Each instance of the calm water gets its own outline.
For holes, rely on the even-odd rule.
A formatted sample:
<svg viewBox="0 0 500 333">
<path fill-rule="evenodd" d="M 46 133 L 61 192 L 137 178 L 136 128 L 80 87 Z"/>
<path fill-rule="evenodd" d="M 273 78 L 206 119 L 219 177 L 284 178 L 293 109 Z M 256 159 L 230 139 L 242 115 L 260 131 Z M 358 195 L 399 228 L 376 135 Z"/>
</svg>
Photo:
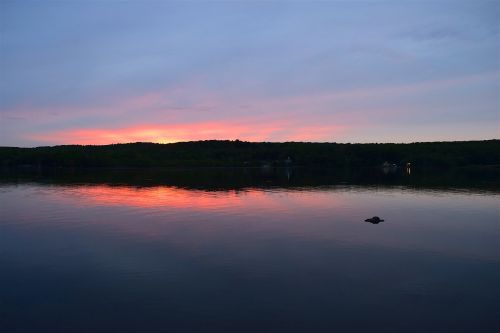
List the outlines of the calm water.
<svg viewBox="0 0 500 333">
<path fill-rule="evenodd" d="M 500 248 L 499 191 L 490 179 L 467 182 L 463 178 L 446 175 L 432 177 L 400 175 L 340 176 L 330 171 L 262 170 L 197 170 L 162 173 L 129 171 L 117 173 L 95 171 L 28 175 L 9 174 L 0 177 L 0 332 L 465 332 L 500 332 Z M 379 215 L 385 222 L 373 225 L 363 220 Z"/>
</svg>

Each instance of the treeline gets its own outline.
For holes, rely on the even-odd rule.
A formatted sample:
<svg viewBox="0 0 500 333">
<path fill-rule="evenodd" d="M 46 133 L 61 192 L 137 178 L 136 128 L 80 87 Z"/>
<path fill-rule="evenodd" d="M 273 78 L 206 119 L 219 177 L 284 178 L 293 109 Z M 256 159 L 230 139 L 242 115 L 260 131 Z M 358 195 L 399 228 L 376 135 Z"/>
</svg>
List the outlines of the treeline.
<svg viewBox="0 0 500 333">
<path fill-rule="evenodd" d="M 7 167 L 23 166 L 46 167 L 154 167 L 195 166 L 286 166 L 365 167 L 381 166 L 385 161 L 403 166 L 410 162 L 413 167 L 500 166 L 500 140 L 398 144 L 354 144 L 294 142 L 278 143 L 258 143 L 239 141 L 209 141 L 184 142 L 168 144 L 140 143 L 119 144 L 96 146 L 66 145 L 62 146 L 28 148 L 0 147 L 0 166 Z"/>
<path fill-rule="evenodd" d="M 414 169 L 408 174 L 404 168 L 398 172 L 384 173 L 382 168 L 326 168 L 308 167 L 286 168 L 248 168 L 232 167 L 210 168 L 181 168 L 0 168 L 0 186 L 17 184 L 34 183 L 51 186 L 56 185 L 65 186 L 82 185 L 104 185 L 116 187 L 149 187 L 166 186 L 192 190 L 215 191 L 242 191 L 253 188 L 273 189 L 280 188 L 303 190 L 308 188 L 317 189 L 321 187 L 355 185 L 377 188 L 399 186 L 417 189 L 470 189 L 500 193 L 500 172 L 494 168 L 455 168 L 443 170 L 429 169 Z"/>
</svg>

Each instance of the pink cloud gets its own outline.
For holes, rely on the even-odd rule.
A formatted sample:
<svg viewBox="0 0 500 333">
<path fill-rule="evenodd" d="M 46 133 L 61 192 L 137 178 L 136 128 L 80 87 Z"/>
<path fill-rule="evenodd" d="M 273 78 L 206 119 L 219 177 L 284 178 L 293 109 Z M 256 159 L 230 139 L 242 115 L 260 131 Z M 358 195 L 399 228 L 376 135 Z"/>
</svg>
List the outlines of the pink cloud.
<svg viewBox="0 0 500 333">
<path fill-rule="evenodd" d="M 54 108 L 34 108 L 26 107 L 16 111 L 15 114 L 41 114 L 37 122 L 48 128 L 52 126 L 61 128 L 69 121 L 87 119 L 89 124 L 76 128 L 41 132 L 33 131 L 23 137 L 44 143 L 59 144 L 99 144 L 144 141 L 167 143 L 181 141 L 211 139 L 238 139 L 252 141 L 342 141 L 349 138 L 349 134 L 378 124 L 392 115 L 404 114 L 415 110 L 393 106 L 387 108 L 377 104 L 376 100 L 389 99 L 402 95 L 422 94 L 440 89 L 447 89 L 462 85 L 472 84 L 485 80 L 498 79 L 498 72 L 411 84 L 342 91 L 328 91 L 281 97 L 265 97 L 230 94 L 226 92 L 206 89 L 195 83 L 183 83 L 172 89 L 162 89 L 135 96 L 111 96 L 107 102 L 92 107 L 72 106 L 62 106 Z M 366 99 L 375 101 L 366 108 Z M 47 114 L 57 114 L 53 118 Z M 364 105 L 358 102 L 365 101 Z"/>
<path fill-rule="evenodd" d="M 29 138 L 42 142 L 64 144 L 104 144 L 134 142 L 144 142 L 169 143 L 183 141 L 218 139 L 238 139 L 248 141 L 268 141 L 272 140 L 287 141 L 316 141 L 321 140 L 327 135 L 333 136 L 344 128 L 333 126 L 326 126 L 314 128 L 303 127 L 288 129 L 289 123 L 284 121 L 258 125 L 230 122 L 207 122 L 166 125 L 145 124 L 120 128 L 88 128 L 57 131 L 34 135 Z"/>
</svg>

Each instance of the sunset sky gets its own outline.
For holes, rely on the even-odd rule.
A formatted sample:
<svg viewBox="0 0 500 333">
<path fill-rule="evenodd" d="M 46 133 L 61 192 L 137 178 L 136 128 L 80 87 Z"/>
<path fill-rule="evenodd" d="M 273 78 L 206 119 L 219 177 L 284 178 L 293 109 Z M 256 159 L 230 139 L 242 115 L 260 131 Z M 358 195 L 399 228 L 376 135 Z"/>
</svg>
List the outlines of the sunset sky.
<svg viewBox="0 0 500 333">
<path fill-rule="evenodd" d="M 207 139 L 234 139 L 258 141 L 399 142 L 486 139 L 500 138 L 500 1 L 376 1 L 249 1 L 243 2 L 91 1 L 2 1 L 0 8 L 0 146 L 32 146 L 66 144 L 102 144 L 139 141 L 168 142 Z"/>
</svg>

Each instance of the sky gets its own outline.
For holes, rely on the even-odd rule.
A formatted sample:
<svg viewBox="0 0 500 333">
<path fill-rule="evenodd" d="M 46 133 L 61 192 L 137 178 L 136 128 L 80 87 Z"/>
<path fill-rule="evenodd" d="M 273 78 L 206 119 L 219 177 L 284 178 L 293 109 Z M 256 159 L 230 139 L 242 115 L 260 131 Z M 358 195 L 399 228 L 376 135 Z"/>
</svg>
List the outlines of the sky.
<svg viewBox="0 0 500 333">
<path fill-rule="evenodd" d="M 35 1 L 0 0 L 0 146 L 40 146 L 64 144 L 104 144 L 130 142 L 170 142 L 215 139 L 258 141 L 371 142 L 402 142 L 500 139 L 500 1 L 463 0 L 323 1 L 189 1 L 178 2 L 153 0 Z"/>
</svg>

